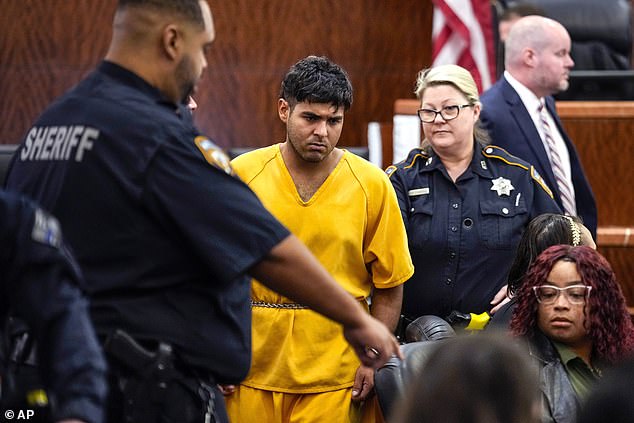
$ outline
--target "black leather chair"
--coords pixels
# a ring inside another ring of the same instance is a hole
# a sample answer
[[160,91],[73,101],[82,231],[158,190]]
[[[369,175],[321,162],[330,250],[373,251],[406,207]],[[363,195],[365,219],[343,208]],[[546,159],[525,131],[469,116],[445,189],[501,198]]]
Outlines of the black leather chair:
[[233,147],[235,148],[230,148],[226,150],[226,152],[230,159],[232,160],[237,157],[258,147]]
[[449,322],[446,320],[434,315],[425,315],[416,319],[407,325],[405,333],[405,339],[407,343],[430,340],[440,340],[456,336],[456,332]]
[[[571,55],[575,63],[575,70],[630,70],[632,47],[632,6],[630,0],[522,0],[521,2],[529,3],[542,9],[547,16],[561,23],[568,31],[572,40],[572,48]],[[508,2],[509,5],[518,2]]]
[[367,160],[369,160],[369,148],[366,146],[342,146],[341,148],[345,149],[358,156],[363,158]]
[[405,358],[403,360],[393,357],[383,366],[375,372],[375,389],[381,411],[386,418],[390,416],[394,405],[405,393],[407,387],[420,372],[431,352],[444,340],[457,336],[450,323],[439,317],[431,315],[426,315],[418,318],[409,324],[406,329],[406,338],[409,343],[400,346],[401,350]]
[[8,169],[9,164],[18,146],[19,145],[13,144],[0,144],[0,187],[3,187],[6,176]]
[[426,361],[437,346],[444,342],[443,340],[425,340],[401,345],[401,351],[405,357],[403,360],[393,357],[384,365],[375,372],[375,390],[381,411],[387,420],[390,416],[397,402],[404,397],[407,388],[425,365]]

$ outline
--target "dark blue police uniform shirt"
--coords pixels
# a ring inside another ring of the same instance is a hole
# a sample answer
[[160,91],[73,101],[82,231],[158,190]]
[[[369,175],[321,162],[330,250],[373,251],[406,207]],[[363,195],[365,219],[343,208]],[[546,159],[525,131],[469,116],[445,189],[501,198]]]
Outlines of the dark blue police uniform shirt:
[[245,272],[290,233],[262,205],[250,189],[232,174],[227,157],[211,142],[196,130],[187,107],[168,102],[158,90],[133,73],[113,63],[105,61],[91,75],[49,107],[28,132],[9,171],[7,186],[31,195],[58,217],[85,275],[95,327],[102,336],[121,327],[137,339],[159,340],[175,344],[179,354],[188,364],[208,369],[221,382],[237,382],[245,376],[249,368],[251,335],[250,284]]
[[54,421],[73,418],[95,423],[103,421],[103,410],[106,394],[106,365],[89,319],[87,302],[81,293],[82,281],[78,266],[65,246],[57,220],[26,199],[13,194],[0,191],[0,284],[0,321],[9,313],[26,321],[43,347],[40,351],[43,355],[42,363],[49,363],[39,368],[55,405],[52,411]]
[[498,147],[488,146],[483,148],[476,143],[471,164],[454,184],[439,158],[433,151],[429,155],[419,148],[411,151],[406,160],[386,169],[396,191],[408,235],[409,246],[416,272],[404,286],[403,314],[411,318],[429,314],[444,317],[454,310],[466,313],[481,313],[490,309],[490,302],[501,287],[505,285],[508,271],[514,257],[517,245],[524,229],[531,219],[540,214],[550,212],[560,213],[550,191],[531,166]]

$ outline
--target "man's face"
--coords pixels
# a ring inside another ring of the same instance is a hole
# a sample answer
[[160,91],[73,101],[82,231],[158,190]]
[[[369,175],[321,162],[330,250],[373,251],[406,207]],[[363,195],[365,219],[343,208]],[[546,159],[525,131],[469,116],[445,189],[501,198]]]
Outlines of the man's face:
[[[558,297],[553,304],[538,304],[537,317],[539,329],[549,338],[573,348],[582,346],[590,343],[585,326],[587,307],[587,301],[582,304],[572,304],[564,293],[560,292]],[[544,284],[552,285],[561,288],[573,285],[583,285],[575,263],[561,260],[555,263]]]
[[175,72],[175,76],[178,86],[180,100],[184,103],[188,103],[189,97],[195,93],[197,84],[207,66],[206,54],[212,43],[215,37],[214,27],[210,9],[206,1],[201,0],[200,5],[204,21],[204,29],[188,27],[184,29],[185,51],[181,60],[177,65]]
[[300,158],[308,162],[320,162],[330,154],[338,143],[342,130],[344,118],[344,110],[343,106],[337,108],[333,104],[303,102],[297,103],[292,110],[289,103],[281,98],[278,103],[278,112],[280,119],[287,125],[287,140]]
[[570,38],[566,30],[562,27],[555,26],[548,29],[548,44],[540,51],[536,52],[539,62],[535,69],[535,79],[536,83],[544,95],[550,95],[567,90],[569,85],[568,78],[570,70],[574,67],[574,62],[570,56],[571,42]]

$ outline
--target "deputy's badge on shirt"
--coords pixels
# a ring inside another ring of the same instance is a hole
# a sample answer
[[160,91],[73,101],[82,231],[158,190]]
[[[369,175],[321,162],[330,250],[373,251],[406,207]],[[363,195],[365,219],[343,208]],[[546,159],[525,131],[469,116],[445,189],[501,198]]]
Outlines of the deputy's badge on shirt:
[[231,166],[229,157],[218,147],[206,137],[202,136],[197,136],[194,140],[195,144],[201,152],[208,163],[222,170],[231,176],[233,172]]
[[492,185],[491,190],[496,191],[499,196],[505,195],[510,197],[511,192],[514,188],[510,180],[502,177],[498,177],[492,181]]
[[37,242],[55,247],[59,247],[61,240],[61,230],[58,220],[40,209],[36,209],[34,223],[31,235],[32,239]]

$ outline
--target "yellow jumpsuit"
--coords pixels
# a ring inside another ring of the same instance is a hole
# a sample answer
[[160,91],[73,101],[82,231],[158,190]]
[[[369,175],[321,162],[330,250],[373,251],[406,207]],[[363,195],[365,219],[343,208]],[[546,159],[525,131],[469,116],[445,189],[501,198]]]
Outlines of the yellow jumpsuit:
[[[284,163],[278,144],[243,154],[232,161],[232,168],[257,195],[266,207],[299,238],[303,241],[339,284],[366,306],[373,288],[390,288],[402,284],[413,275],[413,267],[408,249],[405,230],[395,193],[387,177],[379,168],[347,151],[330,175],[308,202],[302,200]],[[351,389],[359,362],[353,350],[345,340],[340,325],[268,289],[254,279],[252,289],[253,313],[252,339],[253,353],[251,371],[236,393],[226,398],[229,415],[233,422],[360,422],[360,411],[351,401]]]

